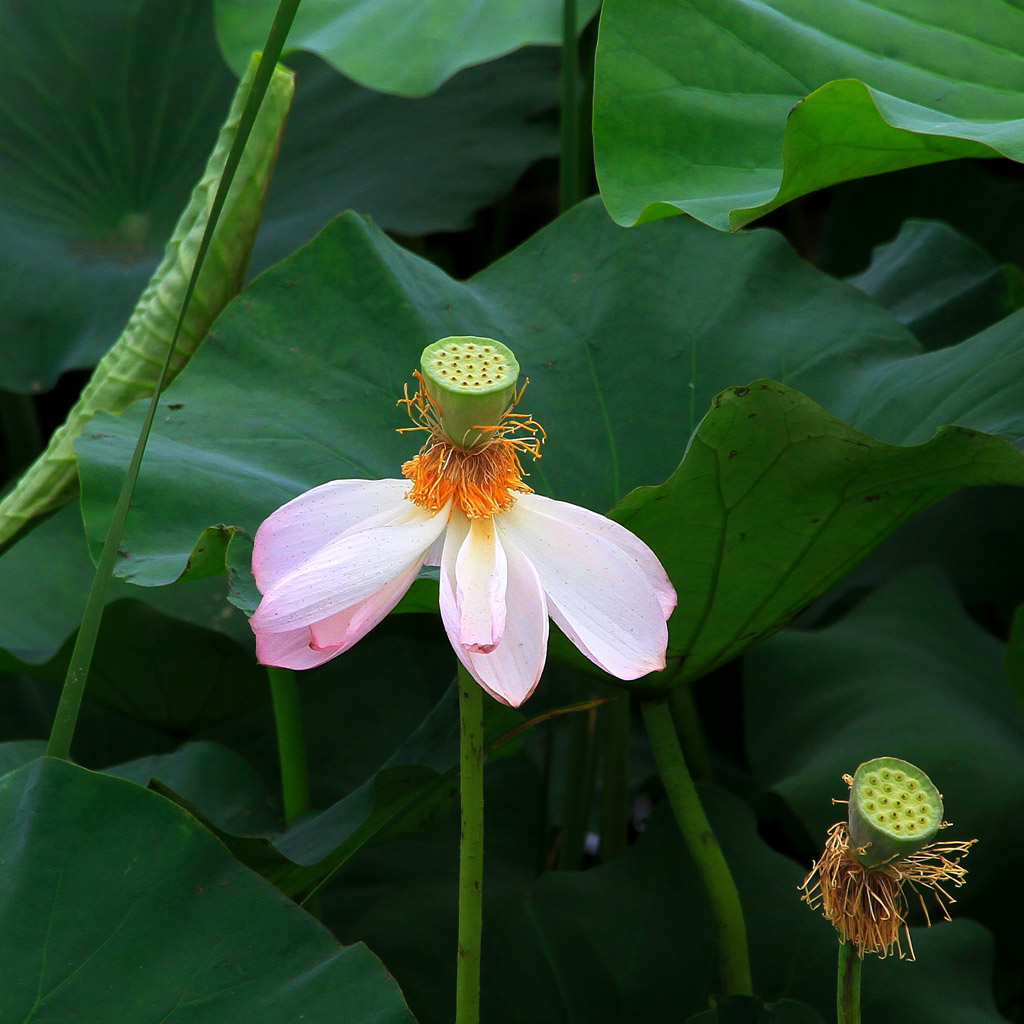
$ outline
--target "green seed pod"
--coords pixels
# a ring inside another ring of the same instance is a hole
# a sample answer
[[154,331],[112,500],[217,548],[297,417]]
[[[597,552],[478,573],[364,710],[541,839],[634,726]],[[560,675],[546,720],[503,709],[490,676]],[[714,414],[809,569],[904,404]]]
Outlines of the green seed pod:
[[437,405],[442,428],[451,441],[464,448],[474,448],[487,438],[487,431],[477,428],[497,425],[513,403],[519,372],[518,362],[508,347],[491,339],[475,337],[448,337],[425,347],[421,357],[421,371],[427,392]]
[[942,796],[925,773],[912,764],[894,757],[880,757],[864,763],[857,770],[850,790],[849,809],[850,847],[864,867],[873,867],[907,856],[931,841],[942,825],[943,809]]

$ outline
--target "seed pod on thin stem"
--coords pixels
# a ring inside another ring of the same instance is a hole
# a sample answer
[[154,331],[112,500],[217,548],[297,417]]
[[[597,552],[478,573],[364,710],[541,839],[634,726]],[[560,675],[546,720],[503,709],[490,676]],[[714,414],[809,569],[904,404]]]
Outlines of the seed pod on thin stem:
[[[933,838],[944,826],[942,797],[927,775],[915,766],[897,758],[883,756],[861,764],[854,776],[842,776],[850,788],[848,820],[831,826],[824,851],[800,887],[804,900],[813,908],[819,907],[838,932],[840,945],[837,987],[837,1017],[839,1024],[860,1024],[860,984],[864,953],[892,954],[915,959],[906,919],[909,904],[903,888],[908,884],[920,901],[927,923],[931,923],[921,887],[930,890],[944,917],[949,920],[948,905],[955,902],[942,884],[964,885],[966,870],[959,862],[976,840],[933,842]],[[906,937],[908,949],[906,955],[900,941],[901,927]]]
[[[823,912],[836,928],[842,943],[851,943],[860,958],[866,953],[908,955],[913,960],[913,949],[905,923],[909,904],[904,889],[908,885],[917,895],[929,925],[930,919],[921,888],[930,890],[944,918],[949,919],[948,906],[955,901],[943,886],[948,883],[958,887],[964,884],[967,871],[959,862],[976,840],[933,842],[939,830],[944,827],[942,796],[925,773],[909,763],[893,757],[881,757],[862,764],[853,777],[843,776],[850,788],[848,821],[831,826],[824,851],[801,886],[804,901]],[[906,954],[899,940],[902,928],[909,945]]]

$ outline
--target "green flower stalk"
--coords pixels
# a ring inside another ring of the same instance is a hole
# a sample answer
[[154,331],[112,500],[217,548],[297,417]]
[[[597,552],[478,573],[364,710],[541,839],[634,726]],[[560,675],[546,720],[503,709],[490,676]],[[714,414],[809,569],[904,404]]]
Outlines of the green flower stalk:
[[[927,923],[931,923],[921,889],[930,890],[944,918],[949,919],[948,905],[955,901],[944,885],[963,886],[967,872],[960,862],[976,840],[933,842],[940,829],[944,828],[942,796],[923,770],[895,757],[879,757],[861,765],[853,777],[842,776],[850,788],[848,820],[836,823],[829,831],[825,850],[801,886],[804,901],[824,914],[837,929],[841,944],[850,944],[859,959],[867,953],[915,958],[906,921],[908,902],[904,887],[908,885],[918,895]],[[907,941],[907,951],[901,945],[901,930]]]
[[469,674],[460,664],[457,678],[460,714],[460,785],[461,831],[459,865],[458,947],[456,977],[456,1024],[479,1024],[484,848],[484,754],[483,692]]

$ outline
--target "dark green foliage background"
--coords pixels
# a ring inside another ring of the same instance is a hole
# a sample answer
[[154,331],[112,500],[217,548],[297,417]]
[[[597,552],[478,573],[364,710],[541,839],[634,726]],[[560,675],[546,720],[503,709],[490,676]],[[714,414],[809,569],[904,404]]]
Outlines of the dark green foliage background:
[[[878,2],[862,20],[844,0],[605,2],[601,25],[583,29],[581,96],[594,87],[596,178],[602,193],[558,213],[558,3],[491,0],[460,33],[450,27],[466,5],[429,3],[383,38],[393,7],[307,1],[294,38],[298,91],[250,267],[250,280],[161,402],[131,510],[70,765],[41,757],[98,552],[144,409],[97,416],[77,445],[82,496],[0,552],[0,1016],[2,1021],[451,1021],[453,1000],[458,829],[453,660],[425,577],[393,616],[349,653],[301,678],[313,790],[312,813],[285,829],[266,673],[255,663],[246,615],[259,599],[248,568],[253,534],[266,514],[301,491],[334,477],[393,477],[417,447],[396,404],[424,345],[449,334],[490,335],[512,345],[530,381],[524,404],[550,435],[529,480],[538,491],[612,515],[654,546],[679,591],[666,672],[637,682],[639,697],[688,686],[709,752],[691,749],[706,803],[738,881],[750,935],[757,1000],[721,999],[706,895],[665,805],[638,717],[631,732],[629,848],[615,859],[565,845],[574,827],[600,832],[603,708],[532,723],[546,712],[598,694],[626,699],[557,636],[542,685],[519,714],[489,702],[483,1018],[486,1023],[822,1021],[833,1016],[835,934],[796,891],[840,809],[842,774],[883,753],[917,762],[943,791],[955,838],[978,838],[951,922],[911,922],[917,963],[869,960],[864,971],[864,1021],[977,1024],[1022,1020],[1020,798],[1024,781],[1024,346],[1020,76],[1024,13],[1003,3]],[[32,455],[25,415],[45,434],[59,422],[89,368],[115,339],[203,165],[266,5],[224,0],[0,3],[0,394],[3,481]]]

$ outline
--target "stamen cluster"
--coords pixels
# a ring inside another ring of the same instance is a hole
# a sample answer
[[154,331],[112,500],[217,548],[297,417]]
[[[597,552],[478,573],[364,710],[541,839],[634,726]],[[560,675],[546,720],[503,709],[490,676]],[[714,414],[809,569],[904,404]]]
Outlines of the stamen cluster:
[[[411,398],[407,391],[399,404],[405,404],[411,418],[416,425],[410,428],[401,428],[400,432],[422,430],[431,435],[418,454],[402,465],[402,474],[414,483],[406,498],[428,511],[438,512],[450,503],[471,518],[490,516],[509,509],[515,504],[515,493],[529,493],[533,490],[523,480],[524,473],[520,461],[521,452],[538,459],[545,434],[543,428],[528,415],[513,412],[522,396],[525,386],[516,393],[509,408],[496,425],[474,425],[473,429],[485,432],[482,441],[470,449],[454,443],[444,432],[437,405],[424,386],[422,376],[416,372],[420,387]],[[528,436],[514,436],[518,430]]]
[[[843,942],[852,942],[859,955],[875,952],[884,957],[896,951],[900,958],[915,959],[906,919],[909,905],[903,887],[908,884],[918,898],[928,924],[932,922],[920,886],[930,891],[945,919],[950,920],[948,906],[956,901],[943,887],[944,882],[960,887],[964,884],[967,871],[959,862],[976,840],[931,843],[906,856],[869,868],[861,864],[850,845],[847,822],[841,820],[830,828],[824,852],[802,883],[803,900],[814,909],[819,907],[838,932]],[[904,951],[900,935],[902,927],[909,950]]]

